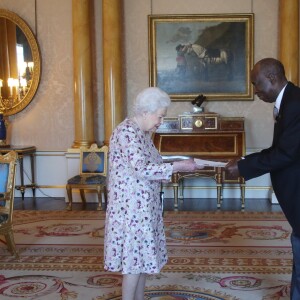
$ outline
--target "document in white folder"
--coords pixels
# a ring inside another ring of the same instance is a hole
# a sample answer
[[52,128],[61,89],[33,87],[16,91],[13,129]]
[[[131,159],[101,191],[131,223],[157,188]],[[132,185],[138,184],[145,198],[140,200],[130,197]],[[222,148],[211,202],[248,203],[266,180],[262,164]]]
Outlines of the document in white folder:
[[[206,160],[194,158],[194,161],[199,165],[205,166],[220,167],[225,167],[227,163],[228,162],[223,162]],[[172,156],[162,156],[164,162],[172,162],[177,161],[184,160],[192,158],[193,157],[186,156],[174,155]]]
[[228,164],[225,162],[214,161],[199,159],[195,158],[194,161],[199,165],[205,166],[220,167],[224,167]]

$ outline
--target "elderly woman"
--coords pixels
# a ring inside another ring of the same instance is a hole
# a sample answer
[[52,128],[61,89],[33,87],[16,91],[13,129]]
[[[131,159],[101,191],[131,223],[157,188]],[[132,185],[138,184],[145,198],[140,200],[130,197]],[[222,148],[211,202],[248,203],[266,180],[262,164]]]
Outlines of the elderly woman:
[[171,101],[167,93],[158,88],[152,87],[143,90],[136,98],[132,118],[127,118],[116,127],[110,139],[108,193],[108,203],[106,215],[104,253],[104,266],[106,270],[116,272],[123,272],[122,295],[122,300],[144,300],[146,274],[159,273],[167,261],[167,255],[160,197],[160,184],[162,180],[170,180],[173,172],[182,171],[194,171],[200,167],[191,159],[169,163],[164,163],[159,153],[153,144],[151,134],[161,125]]

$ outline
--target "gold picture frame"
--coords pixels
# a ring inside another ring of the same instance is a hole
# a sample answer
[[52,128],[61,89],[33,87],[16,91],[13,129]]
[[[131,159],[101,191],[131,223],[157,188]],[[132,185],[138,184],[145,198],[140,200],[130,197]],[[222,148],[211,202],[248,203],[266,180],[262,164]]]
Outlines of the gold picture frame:
[[167,92],[173,101],[189,101],[200,94],[204,94],[208,100],[253,100],[253,90],[250,80],[250,71],[253,65],[254,14],[222,14],[200,15],[148,15],[149,67],[150,86],[156,86]]

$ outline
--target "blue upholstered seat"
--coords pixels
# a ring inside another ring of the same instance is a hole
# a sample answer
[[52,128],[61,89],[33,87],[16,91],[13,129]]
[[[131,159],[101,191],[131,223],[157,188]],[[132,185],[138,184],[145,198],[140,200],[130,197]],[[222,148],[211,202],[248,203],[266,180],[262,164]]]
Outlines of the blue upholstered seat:
[[69,179],[67,183],[70,184],[105,184],[106,182],[106,177],[101,175],[93,175],[89,176],[85,175],[77,175]]

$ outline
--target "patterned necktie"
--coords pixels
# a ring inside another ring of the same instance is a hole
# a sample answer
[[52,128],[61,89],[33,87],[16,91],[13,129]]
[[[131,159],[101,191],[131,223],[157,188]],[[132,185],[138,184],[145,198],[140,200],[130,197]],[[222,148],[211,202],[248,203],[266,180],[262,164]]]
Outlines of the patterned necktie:
[[273,114],[274,120],[276,120],[278,116],[279,111],[277,107],[275,105],[273,109]]

